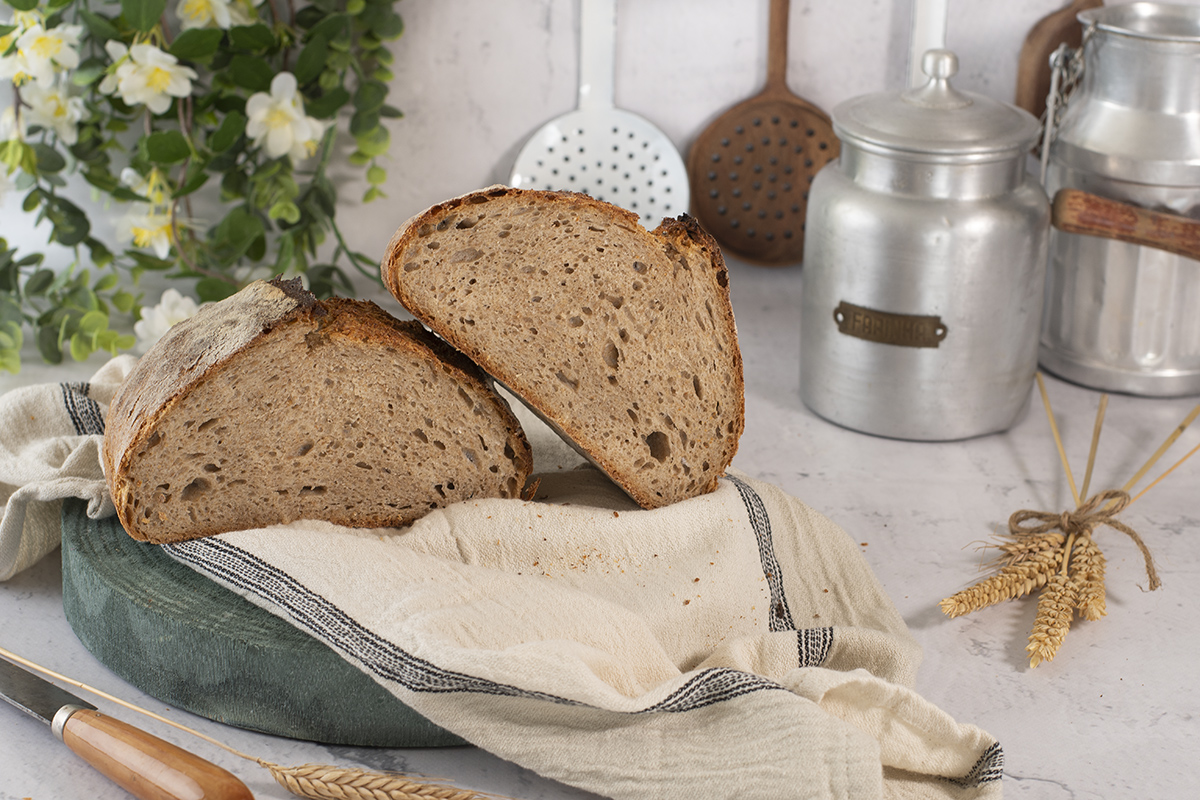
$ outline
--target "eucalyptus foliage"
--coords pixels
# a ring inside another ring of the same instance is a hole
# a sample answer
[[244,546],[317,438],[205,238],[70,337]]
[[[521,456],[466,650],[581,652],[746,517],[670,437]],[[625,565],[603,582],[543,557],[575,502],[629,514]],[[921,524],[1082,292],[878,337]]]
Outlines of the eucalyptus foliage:
[[[348,160],[367,176],[366,202],[379,197],[387,173],[379,162],[391,144],[384,120],[401,114],[387,103],[392,55],[384,45],[404,31],[393,0],[311,0],[298,9],[288,0],[4,0],[13,10],[11,23],[0,26],[0,79],[12,80],[12,105],[0,120],[0,183],[23,194],[23,209],[50,223],[49,239],[73,252],[73,262],[64,269],[49,269],[42,253],[19,254],[0,238],[0,368],[16,372],[26,331],[32,331],[43,359],[60,364],[65,353],[80,361],[99,349],[115,353],[134,345],[134,337],[118,332],[117,313],[138,320],[143,302],[138,279],[149,270],[189,283],[201,302],[222,299],[261,274],[301,274],[320,297],[351,286],[346,266],[377,279],[377,260],[350,249],[335,222],[337,194],[329,173],[336,142],[351,138],[356,146]],[[90,184],[94,209],[117,221],[119,242],[103,242],[94,234],[87,210],[63,193],[71,174]],[[191,216],[194,199],[216,199],[217,218],[201,222]],[[317,249],[332,235],[330,258],[321,262]]]

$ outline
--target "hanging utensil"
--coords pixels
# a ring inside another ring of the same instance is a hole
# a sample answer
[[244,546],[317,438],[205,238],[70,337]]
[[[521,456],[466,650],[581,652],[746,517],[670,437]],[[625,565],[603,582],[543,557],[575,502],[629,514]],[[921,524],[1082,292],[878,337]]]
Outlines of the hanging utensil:
[[1082,29],[1076,18],[1080,12],[1103,5],[1103,0],[1073,0],[1067,6],[1044,17],[1033,26],[1026,37],[1019,55],[1014,104],[1040,118],[1045,110],[1051,82],[1050,57],[1059,46],[1065,43],[1071,48],[1078,49],[1081,45]]
[[768,266],[795,264],[802,260],[809,185],[818,170],[837,157],[840,147],[827,114],[788,90],[786,81],[789,0],[770,0],[767,83],[761,93],[728,109],[704,130],[691,147],[688,164],[692,187],[692,212],[722,247],[752,262]]
[[515,161],[509,183],[513,187],[579,191],[638,213],[644,226],[655,227],[663,216],[675,216],[687,211],[689,191],[687,174],[681,156],[669,138],[646,118],[614,107],[615,0],[581,0],[579,108],[547,123],[528,140]]

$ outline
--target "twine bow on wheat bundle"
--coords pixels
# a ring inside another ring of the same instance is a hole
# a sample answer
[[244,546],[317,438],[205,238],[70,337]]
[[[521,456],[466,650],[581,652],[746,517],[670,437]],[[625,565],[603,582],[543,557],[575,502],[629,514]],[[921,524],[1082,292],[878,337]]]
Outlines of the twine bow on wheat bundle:
[[1082,491],[1077,490],[1040,373],[1037,382],[1076,509],[1057,513],[1021,509],[1010,516],[1007,535],[997,546],[1002,552],[999,569],[989,577],[939,602],[945,615],[954,618],[1008,599],[1020,598],[1040,588],[1035,620],[1027,645],[1031,669],[1054,658],[1066,635],[1077,611],[1085,620],[1096,620],[1106,614],[1105,589],[1105,558],[1093,536],[1100,528],[1108,527],[1131,538],[1143,555],[1150,591],[1162,586],[1150,550],[1137,532],[1116,517],[1200,449],[1199,444],[1132,498],[1129,493],[1200,413],[1200,404],[1177,426],[1153,455],[1123,487],[1087,495],[1108,397],[1101,395]]

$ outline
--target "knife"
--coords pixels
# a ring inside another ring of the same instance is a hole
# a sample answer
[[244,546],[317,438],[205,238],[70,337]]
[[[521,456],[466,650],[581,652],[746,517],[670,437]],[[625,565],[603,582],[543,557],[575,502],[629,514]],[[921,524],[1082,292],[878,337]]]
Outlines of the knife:
[[250,790],[233,774],[206,760],[117,719],[101,714],[94,706],[8,660],[0,658],[0,696],[20,709],[49,725],[57,738],[101,773],[141,800],[254,800]]

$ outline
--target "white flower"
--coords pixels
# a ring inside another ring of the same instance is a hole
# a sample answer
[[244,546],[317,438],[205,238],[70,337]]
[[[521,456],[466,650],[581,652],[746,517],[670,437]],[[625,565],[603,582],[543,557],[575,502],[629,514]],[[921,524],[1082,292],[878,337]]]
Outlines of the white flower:
[[181,294],[171,287],[162,293],[158,306],[143,308],[141,318],[134,326],[134,331],[137,337],[140,351],[145,352],[166,333],[171,326],[196,314],[198,306],[194,300]]
[[118,234],[123,241],[131,241],[138,248],[154,250],[156,256],[162,260],[168,257],[172,243],[172,218],[169,211],[159,209],[144,203],[134,203],[131,208],[120,221],[118,227]]
[[57,71],[73,69],[79,64],[79,55],[76,49],[83,27],[78,25],[63,25],[47,30],[38,22],[28,27],[16,40],[16,48],[13,54],[0,60],[0,77],[9,79],[19,86],[31,80],[43,85],[51,85]]
[[138,171],[131,167],[126,167],[121,171],[120,181],[133,192],[148,199],[153,205],[160,206],[166,204],[168,185],[166,179],[157,167],[153,168],[148,176],[143,177]]
[[38,84],[32,84],[23,91],[21,98],[29,103],[28,123],[54,130],[59,140],[68,145],[74,144],[77,140],[77,127],[86,110],[83,98],[68,96],[66,87],[60,84],[53,84],[48,87]]
[[297,93],[297,82],[293,74],[281,71],[272,81],[270,94],[259,92],[249,97],[246,107],[248,122],[246,131],[256,146],[264,146],[270,157],[290,156],[293,161],[301,160],[314,154],[323,129],[323,124],[314,118],[305,115],[301,98]]
[[10,106],[4,109],[0,114],[0,142],[4,142],[12,140],[24,140],[25,136],[25,128],[27,124],[27,120],[23,115],[20,120],[20,125],[18,128],[18,119],[14,107]]
[[110,40],[104,46],[117,67],[101,83],[99,89],[104,94],[120,93],[122,100],[129,106],[144,104],[155,114],[161,114],[169,108],[172,97],[187,97],[192,91],[191,80],[198,78],[194,70],[178,64],[177,58],[150,44],[141,43],[128,48],[122,43]]

